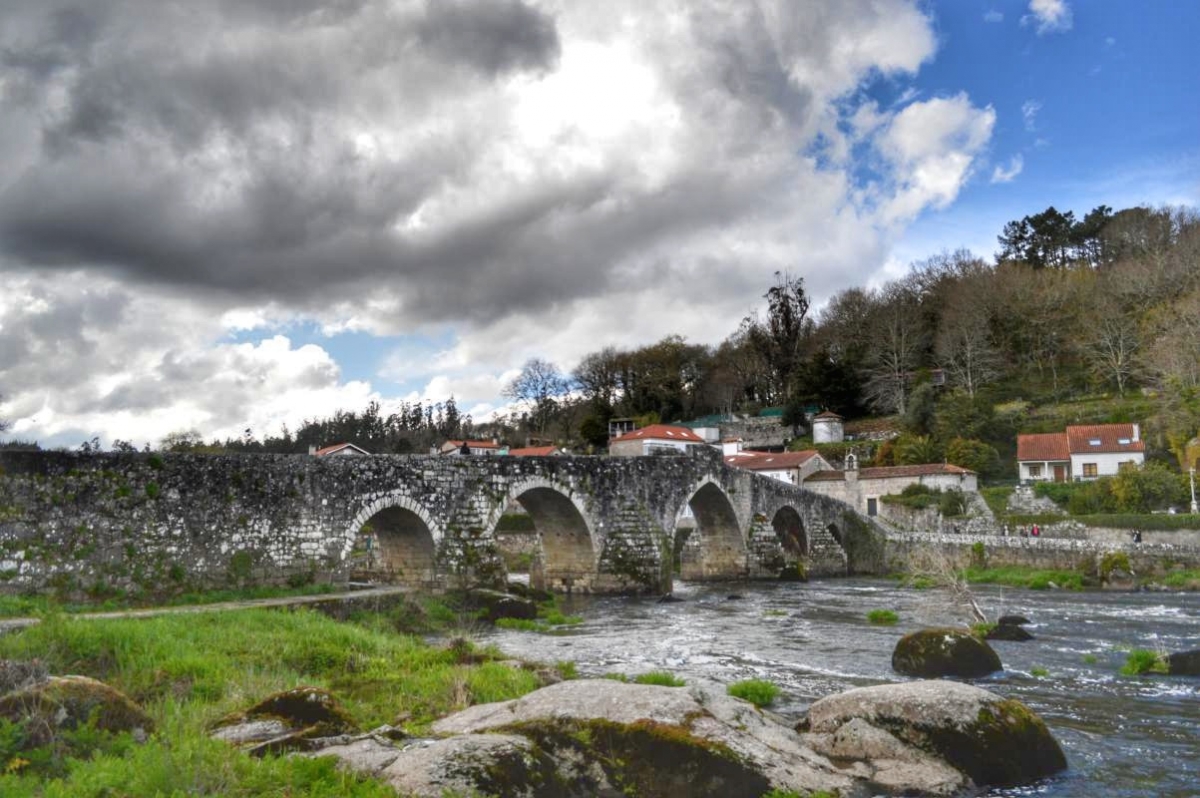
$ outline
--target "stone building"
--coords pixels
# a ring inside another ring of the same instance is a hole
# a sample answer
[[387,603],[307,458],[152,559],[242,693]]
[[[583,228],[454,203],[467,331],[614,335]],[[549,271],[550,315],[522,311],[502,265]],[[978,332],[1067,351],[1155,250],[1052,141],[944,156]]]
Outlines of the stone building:
[[835,443],[844,441],[844,433],[843,418],[837,414],[827,410],[814,416],[811,423],[814,443]]
[[977,492],[978,485],[976,472],[950,464],[928,464],[858,469],[854,455],[847,457],[847,468],[843,471],[817,471],[806,478],[801,487],[845,502],[860,512],[872,517],[879,513],[878,501],[881,496],[899,494],[906,487],[913,484],[922,484],[934,490],[957,490],[967,493]]

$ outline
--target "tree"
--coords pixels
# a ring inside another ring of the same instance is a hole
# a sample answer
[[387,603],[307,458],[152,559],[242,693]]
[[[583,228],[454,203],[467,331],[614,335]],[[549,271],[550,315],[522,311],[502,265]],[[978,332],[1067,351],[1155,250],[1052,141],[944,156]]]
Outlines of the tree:
[[1102,381],[1112,381],[1121,396],[1125,391],[1141,368],[1140,358],[1141,341],[1137,323],[1131,316],[1121,311],[1105,298],[1100,298],[1092,307],[1093,317],[1090,330],[1080,343],[1081,353],[1095,376]]
[[529,407],[528,412],[532,427],[539,432],[544,432],[557,405],[557,400],[571,390],[571,382],[565,378],[554,364],[537,358],[533,358],[525,362],[519,375],[504,388],[503,395],[515,401],[527,403]]
[[803,344],[811,334],[813,324],[807,317],[810,303],[803,286],[803,278],[793,277],[786,273],[775,272],[776,284],[770,288],[764,296],[768,303],[766,322],[760,322],[755,314],[744,320],[749,341],[771,368],[774,376],[772,399],[779,402],[786,401],[791,388],[793,377],[803,356]]
[[955,281],[952,298],[943,309],[935,341],[935,353],[951,384],[961,387],[972,398],[981,387],[993,381],[1001,372],[1001,359],[992,339],[991,315],[994,302],[994,274],[989,271],[970,275]]
[[911,289],[896,283],[885,286],[871,315],[870,328],[873,347],[868,363],[865,396],[872,406],[884,413],[905,413],[909,382],[918,365],[923,345],[922,327],[918,300]]

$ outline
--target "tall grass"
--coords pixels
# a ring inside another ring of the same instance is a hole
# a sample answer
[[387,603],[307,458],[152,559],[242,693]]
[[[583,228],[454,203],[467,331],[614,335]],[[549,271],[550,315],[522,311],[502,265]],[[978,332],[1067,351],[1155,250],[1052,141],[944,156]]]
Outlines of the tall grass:
[[[411,731],[421,732],[432,719],[467,705],[515,698],[540,686],[533,672],[499,663],[500,654],[462,643],[442,648],[390,630],[389,620],[377,618],[342,624],[310,610],[282,611],[261,609],[119,620],[82,620],[51,614],[39,625],[0,639],[0,658],[43,659],[52,673],[78,673],[106,681],[146,707],[160,729],[145,746],[132,746],[121,757],[97,745],[91,759],[67,762],[64,776],[56,780],[17,763],[15,773],[0,776],[0,796],[192,795],[267,796],[371,796],[392,794],[334,770],[330,765],[290,759],[251,760],[226,745],[209,741],[206,730],[216,719],[245,707],[274,692],[308,684],[329,689],[363,729],[404,719]],[[0,761],[0,774],[13,763]]]

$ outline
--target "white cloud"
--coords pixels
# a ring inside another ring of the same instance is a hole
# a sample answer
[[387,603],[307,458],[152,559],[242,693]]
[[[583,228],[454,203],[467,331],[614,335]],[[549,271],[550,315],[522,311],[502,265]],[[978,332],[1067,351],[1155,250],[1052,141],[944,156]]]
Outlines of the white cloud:
[[1069,31],[1073,25],[1073,17],[1071,9],[1065,0],[1030,0],[1029,7],[1029,14],[1021,18],[1022,25],[1035,25],[1037,34],[1042,35]]
[[878,140],[879,149],[893,167],[894,193],[884,204],[883,216],[892,223],[910,220],[926,208],[943,208],[953,201],[971,174],[976,159],[990,140],[995,121],[995,111],[990,107],[976,108],[964,93],[955,96],[914,103],[897,114]]
[[[911,90],[886,110],[862,98],[859,88],[882,75],[901,80],[934,56],[937,37],[921,3],[908,0],[863,0],[805,5],[779,0],[751,4],[688,0],[552,3],[553,43],[531,69],[487,68],[524,50],[481,46],[437,62],[401,23],[439,4],[351,3],[282,35],[253,13],[290,13],[291,4],[198,4],[186,60],[174,60],[179,32],[151,13],[145,25],[105,28],[115,39],[93,53],[105,69],[80,59],[29,91],[30,113],[0,122],[0,183],[45,189],[50,202],[0,205],[0,224],[49,236],[45,249],[1,250],[0,375],[9,415],[24,435],[151,439],[193,425],[206,435],[275,432],[280,425],[381,399],[379,387],[345,379],[328,350],[293,344],[286,331],[300,323],[329,335],[348,330],[408,339],[390,353],[379,351],[381,385],[396,380],[415,397],[495,410],[501,388],[525,359],[538,355],[569,369],[583,355],[607,345],[635,347],[673,333],[715,344],[758,304],[775,269],[803,276],[814,300],[874,278],[902,227],[928,208],[946,208],[969,179],[991,136],[995,113],[962,95],[918,101]],[[60,138],[83,126],[54,159],[42,160],[42,114]],[[66,231],[34,213],[48,208],[54,221],[100,220],[68,231],[82,248],[64,260]],[[94,99],[74,110],[110,110],[119,122],[76,119],[65,104],[73,97]],[[873,153],[874,181],[860,183],[858,154]],[[123,53],[148,60],[131,73]],[[825,159],[813,155],[819,137],[826,141]]]
[[986,23],[999,23],[1003,21],[1004,17],[1003,13],[995,9],[991,9],[984,14],[983,19]]
[[999,183],[1008,183],[1015,179],[1023,170],[1023,156],[1018,153],[1011,158],[1007,167],[997,164],[994,168],[990,182],[994,184]]
[[1035,100],[1028,100],[1022,104],[1021,111],[1025,130],[1032,132],[1036,130],[1036,117],[1044,105],[1040,102]]

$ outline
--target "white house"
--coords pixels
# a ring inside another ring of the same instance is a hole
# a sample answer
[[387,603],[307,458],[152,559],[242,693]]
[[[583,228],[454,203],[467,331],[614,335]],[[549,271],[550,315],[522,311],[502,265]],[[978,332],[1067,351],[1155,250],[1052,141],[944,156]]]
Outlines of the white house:
[[363,449],[351,443],[340,443],[317,449],[311,446],[308,454],[320,457],[333,456],[356,456],[369,455],[370,453]]
[[685,427],[660,424],[657,424],[627,432],[609,441],[609,454],[613,456],[640,456],[654,454],[683,454],[693,447],[706,445],[706,441],[691,430]]
[[772,453],[741,451],[726,454],[724,460],[727,465],[752,471],[792,485],[798,485],[815,472],[823,470],[832,470],[833,466],[814,449],[795,452]]
[[494,455],[503,453],[502,448],[497,441],[479,441],[447,440],[440,448],[437,453],[444,455]]
[[1069,426],[1061,433],[1018,435],[1018,477],[1022,481],[1069,481],[1088,480],[1117,474],[1122,467],[1141,467],[1144,463],[1145,442],[1140,435],[1140,426],[1135,423]]
[[851,455],[845,471],[817,471],[804,480],[802,487],[845,502],[867,516],[877,516],[880,496],[899,494],[906,487],[913,484],[923,484],[934,490],[957,490],[967,493],[976,492],[978,487],[976,472],[950,464],[927,464],[857,469]]

